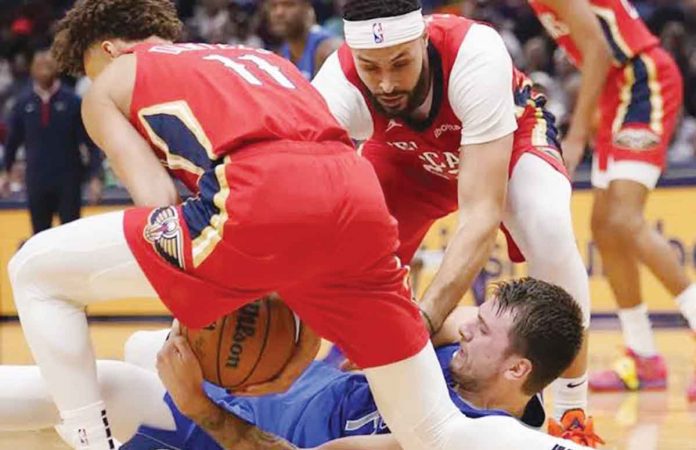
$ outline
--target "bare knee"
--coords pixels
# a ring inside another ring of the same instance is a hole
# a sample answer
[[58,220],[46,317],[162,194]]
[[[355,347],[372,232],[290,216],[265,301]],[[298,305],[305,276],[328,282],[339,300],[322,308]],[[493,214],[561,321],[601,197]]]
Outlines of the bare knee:
[[645,226],[645,220],[640,212],[630,211],[620,207],[616,207],[608,210],[605,214],[597,214],[593,215],[591,225],[593,235],[597,243],[601,247],[606,247],[610,245],[624,248],[632,246]]

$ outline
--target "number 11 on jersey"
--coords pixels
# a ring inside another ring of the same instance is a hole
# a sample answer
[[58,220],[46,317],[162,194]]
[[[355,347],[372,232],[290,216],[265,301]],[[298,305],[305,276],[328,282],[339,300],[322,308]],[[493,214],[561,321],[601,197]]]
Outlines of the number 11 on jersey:
[[273,65],[261,57],[251,54],[244,55],[233,59],[229,57],[220,55],[213,54],[202,58],[208,61],[215,61],[221,63],[227,68],[233,71],[247,82],[253,85],[260,86],[264,84],[259,78],[255,76],[243,62],[250,62],[262,71],[268,74],[277,83],[281,86],[288,89],[296,89],[296,87],[282,72],[279,67]]

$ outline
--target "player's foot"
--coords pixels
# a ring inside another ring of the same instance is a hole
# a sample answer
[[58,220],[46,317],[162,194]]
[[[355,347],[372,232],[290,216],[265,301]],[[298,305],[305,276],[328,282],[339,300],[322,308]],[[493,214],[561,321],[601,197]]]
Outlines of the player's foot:
[[594,426],[592,417],[586,417],[585,412],[581,409],[573,409],[565,412],[560,422],[553,419],[549,419],[548,430],[550,435],[570,440],[578,444],[594,448],[605,443],[594,431]]
[[691,380],[687,387],[687,398],[689,402],[693,402],[696,403],[696,376],[694,376]]
[[667,385],[667,368],[664,358],[660,355],[649,357],[642,357],[635,354],[631,349],[626,349],[626,355],[617,361],[612,369],[591,374],[589,378],[589,387],[592,391],[599,392],[624,391],[653,390],[665,390]]

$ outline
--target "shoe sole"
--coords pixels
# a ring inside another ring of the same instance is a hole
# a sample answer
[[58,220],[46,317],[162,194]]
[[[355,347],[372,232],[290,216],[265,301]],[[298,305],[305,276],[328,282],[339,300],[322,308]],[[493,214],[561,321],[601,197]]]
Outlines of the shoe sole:
[[[653,391],[662,391],[667,390],[667,386],[666,382],[662,383],[656,383],[646,383],[641,385],[638,389],[634,390],[629,389],[624,386],[618,387],[599,387],[590,385],[589,390],[593,392],[630,392]],[[696,399],[693,400],[696,401]]]

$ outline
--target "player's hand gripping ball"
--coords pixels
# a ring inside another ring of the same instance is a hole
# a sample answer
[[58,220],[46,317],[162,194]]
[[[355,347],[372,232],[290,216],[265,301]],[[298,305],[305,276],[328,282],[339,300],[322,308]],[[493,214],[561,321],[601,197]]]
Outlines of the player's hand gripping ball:
[[269,296],[245,306],[202,329],[189,329],[182,326],[181,333],[188,341],[199,361],[205,379],[237,394],[260,395],[285,391],[315,357],[320,345],[320,339],[298,320],[296,315],[276,296]]

